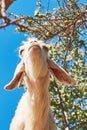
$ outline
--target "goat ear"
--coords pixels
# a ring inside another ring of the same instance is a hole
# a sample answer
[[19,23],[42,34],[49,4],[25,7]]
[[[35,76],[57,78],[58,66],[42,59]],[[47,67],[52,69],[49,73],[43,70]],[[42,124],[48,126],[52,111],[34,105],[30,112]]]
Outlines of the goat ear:
[[17,66],[15,71],[14,76],[11,82],[4,87],[6,90],[11,90],[15,88],[17,86],[19,86],[19,88],[22,81],[24,69],[24,65],[23,62],[20,62]]
[[70,76],[68,74],[64,69],[57,66],[52,60],[48,59],[48,67],[50,71],[58,80],[64,84],[69,85],[75,85],[76,83],[76,81]]

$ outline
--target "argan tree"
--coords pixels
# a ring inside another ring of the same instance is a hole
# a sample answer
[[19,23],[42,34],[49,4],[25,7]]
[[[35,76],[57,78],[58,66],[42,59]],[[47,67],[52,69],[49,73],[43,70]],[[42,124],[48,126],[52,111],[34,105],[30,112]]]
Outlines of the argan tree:
[[77,82],[75,86],[65,86],[56,81],[57,80],[52,77],[50,79],[50,87],[49,85],[51,100],[51,106],[54,113],[56,122],[58,127],[58,130],[87,130],[87,35],[87,6],[85,2],[81,2],[78,0],[56,0],[56,8],[52,9],[50,9],[51,4],[55,1],[48,0],[47,8],[44,7],[43,2],[41,0],[35,4],[38,6],[34,12],[34,17],[28,16],[24,16],[22,13],[19,17],[17,14],[13,14],[12,12],[8,13],[7,9],[14,3],[14,0],[0,0],[0,21],[2,21],[0,25],[0,29],[11,25],[16,25],[16,27],[15,31],[18,32],[23,32],[27,34],[29,36],[33,36],[43,40],[48,44],[50,50],[49,52],[50,58],[54,60],[59,66],[61,66],[68,72],[73,76],[76,81]]

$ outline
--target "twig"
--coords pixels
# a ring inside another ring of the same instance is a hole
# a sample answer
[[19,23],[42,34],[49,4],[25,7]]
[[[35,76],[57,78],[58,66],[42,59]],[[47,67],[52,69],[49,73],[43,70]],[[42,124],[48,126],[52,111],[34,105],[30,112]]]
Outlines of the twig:
[[87,121],[84,121],[80,122],[71,128],[69,129],[72,130],[73,130],[78,127],[83,125],[87,125]]
[[69,126],[67,116],[66,118],[66,114],[62,103],[62,98],[60,92],[59,92],[60,104],[60,105],[62,112],[62,116],[65,127],[66,128],[68,129],[66,130],[69,130]]
[[[69,127],[68,119],[67,118],[65,110],[63,106],[63,102],[60,91],[59,90],[58,88],[59,98],[60,99],[59,103],[60,107],[61,107],[62,115],[63,122],[65,126],[65,130],[70,130]],[[54,79],[55,85],[57,85],[56,82]],[[57,86],[55,87],[59,88]]]

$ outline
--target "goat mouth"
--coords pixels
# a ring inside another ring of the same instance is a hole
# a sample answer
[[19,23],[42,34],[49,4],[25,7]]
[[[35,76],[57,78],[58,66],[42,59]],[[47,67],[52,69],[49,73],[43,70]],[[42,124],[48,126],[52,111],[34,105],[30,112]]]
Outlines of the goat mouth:
[[33,44],[35,45],[31,45],[29,48],[29,50],[34,47],[39,47],[37,48],[41,49],[40,46],[36,44],[37,45]]

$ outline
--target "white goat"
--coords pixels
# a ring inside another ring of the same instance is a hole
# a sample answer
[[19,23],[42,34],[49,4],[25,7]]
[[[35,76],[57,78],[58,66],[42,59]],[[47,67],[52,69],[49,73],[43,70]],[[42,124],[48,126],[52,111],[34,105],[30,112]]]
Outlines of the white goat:
[[26,42],[25,42],[23,46],[20,47],[19,53],[22,60],[21,61],[18,65],[15,72],[14,76],[11,82],[5,86],[5,89],[10,90],[14,89],[16,86],[20,86],[22,79],[24,79],[25,84],[26,88],[27,88],[25,93],[22,97],[19,103],[14,117],[10,126],[10,130],[57,130],[57,128],[54,122],[54,120],[50,109],[49,96],[48,85],[49,87],[49,80],[50,72],[61,82],[65,84],[75,85],[75,80],[70,77],[64,70],[56,65],[53,61],[48,58],[48,49],[45,43],[36,39],[31,39]]

